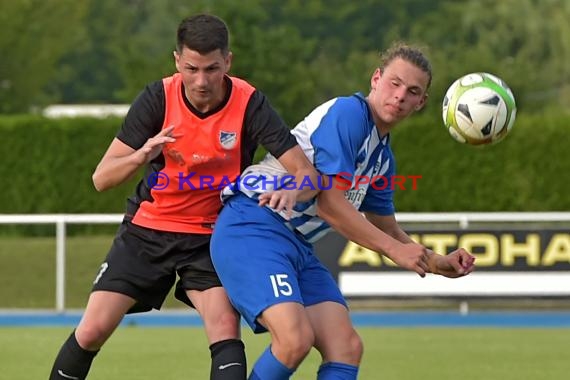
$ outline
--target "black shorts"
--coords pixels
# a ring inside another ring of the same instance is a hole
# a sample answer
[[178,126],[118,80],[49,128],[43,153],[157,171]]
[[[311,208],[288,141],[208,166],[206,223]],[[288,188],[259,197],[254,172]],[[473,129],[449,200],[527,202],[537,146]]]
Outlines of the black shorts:
[[137,300],[137,304],[128,313],[148,311],[152,309],[160,309],[167,295],[176,281],[176,273],[179,277],[175,292],[176,298],[192,307],[193,306],[186,294],[185,290],[204,290],[222,285],[214,269],[210,256],[210,241],[211,235],[167,232],[150,229],[133,224],[129,221],[123,221],[118,231],[111,248],[94,281],[92,291],[103,290],[116,292],[127,295]]

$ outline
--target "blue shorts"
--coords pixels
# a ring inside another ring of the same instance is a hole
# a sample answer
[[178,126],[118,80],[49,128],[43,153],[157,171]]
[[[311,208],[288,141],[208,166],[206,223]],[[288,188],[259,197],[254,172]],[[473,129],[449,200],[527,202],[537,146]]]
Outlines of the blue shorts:
[[303,237],[287,227],[281,217],[266,207],[258,206],[257,201],[240,194],[231,198],[224,207],[216,221],[211,243],[211,257],[218,275],[233,305],[240,313],[255,333],[266,332],[265,328],[256,321],[257,317],[270,306],[285,302],[295,302],[308,306],[328,301],[336,302],[347,306],[335,280],[315,255],[311,244],[305,241]]

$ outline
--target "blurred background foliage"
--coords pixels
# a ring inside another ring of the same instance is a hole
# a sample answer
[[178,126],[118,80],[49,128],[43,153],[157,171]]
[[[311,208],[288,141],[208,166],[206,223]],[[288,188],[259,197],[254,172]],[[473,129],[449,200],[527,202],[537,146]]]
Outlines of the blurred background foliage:
[[4,27],[0,39],[0,114],[26,113],[54,103],[78,104],[91,103],[130,103],[145,84],[170,74],[174,69],[172,54],[178,22],[186,16],[200,12],[215,13],[227,21],[231,34],[231,48],[234,54],[233,74],[249,80],[269,96],[272,102],[290,124],[294,124],[318,103],[337,95],[368,90],[369,77],[377,64],[379,51],[389,46],[394,40],[402,40],[425,47],[434,67],[431,105],[425,112],[439,112],[440,100],[448,85],[459,76],[472,71],[489,71],[503,78],[515,93],[519,108],[525,112],[549,109],[565,110],[570,103],[570,0],[398,0],[362,0],[357,2],[341,0],[199,0],[184,2],[172,0],[0,0],[0,24]]
[[[63,212],[121,212],[134,184],[130,182],[102,194],[94,192],[90,175],[120,125],[121,119],[68,119],[50,120],[37,116],[44,106],[56,103],[73,104],[130,103],[146,84],[174,72],[173,54],[177,25],[183,17],[202,12],[215,13],[229,24],[234,59],[231,74],[245,78],[262,90],[292,127],[316,105],[335,96],[368,91],[370,75],[378,64],[378,53],[399,39],[424,48],[433,63],[434,78],[427,107],[394,131],[393,143],[400,175],[423,175],[419,191],[396,192],[398,211],[570,211],[567,185],[570,181],[570,157],[565,136],[570,120],[570,0],[355,0],[196,0],[184,2],[172,0],[0,0],[0,106],[0,129],[2,133],[0,177],[11,183],[1,191],[7,201],[0,208],[0,212],[40,213]],[[441,100],[448,86],[459,76],[474,71],[490,71],[505,80],[514,92],[519,110],[513,134],[497,146],[480,149],[460,145],[447,136],[441,120]]]

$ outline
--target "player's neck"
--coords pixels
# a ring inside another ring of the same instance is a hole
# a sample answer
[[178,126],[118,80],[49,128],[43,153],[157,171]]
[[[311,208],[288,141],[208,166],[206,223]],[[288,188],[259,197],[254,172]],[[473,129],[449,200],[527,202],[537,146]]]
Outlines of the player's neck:
[[382,138],[389,134],[392,128],[392,126],[386,126],[381,123],[376,123],[376,127],[378,131],[380,137]]
[[385,137],[388,133],[389,134],[394,125],[395,124],[386,123],[380,116],[373,107],[370,102],[369,97],[366,98],[366,99],[368,106],[369,112],[370,112],[375,125],[378,132],[381,138]]

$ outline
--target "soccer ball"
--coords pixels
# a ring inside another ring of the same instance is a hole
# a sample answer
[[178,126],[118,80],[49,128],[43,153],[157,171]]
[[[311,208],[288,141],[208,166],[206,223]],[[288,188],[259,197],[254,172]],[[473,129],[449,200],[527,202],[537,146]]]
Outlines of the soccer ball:
[[444,124],[449,133],[456,141],[473,145],[483,145],[495,143],[503,139],[512,128],[516,117],[516,106],[514,96],[507,84],[496,76],[488,73],[479,72],[468,74],[454,81],[445,94],[443,102],[443,118]]

